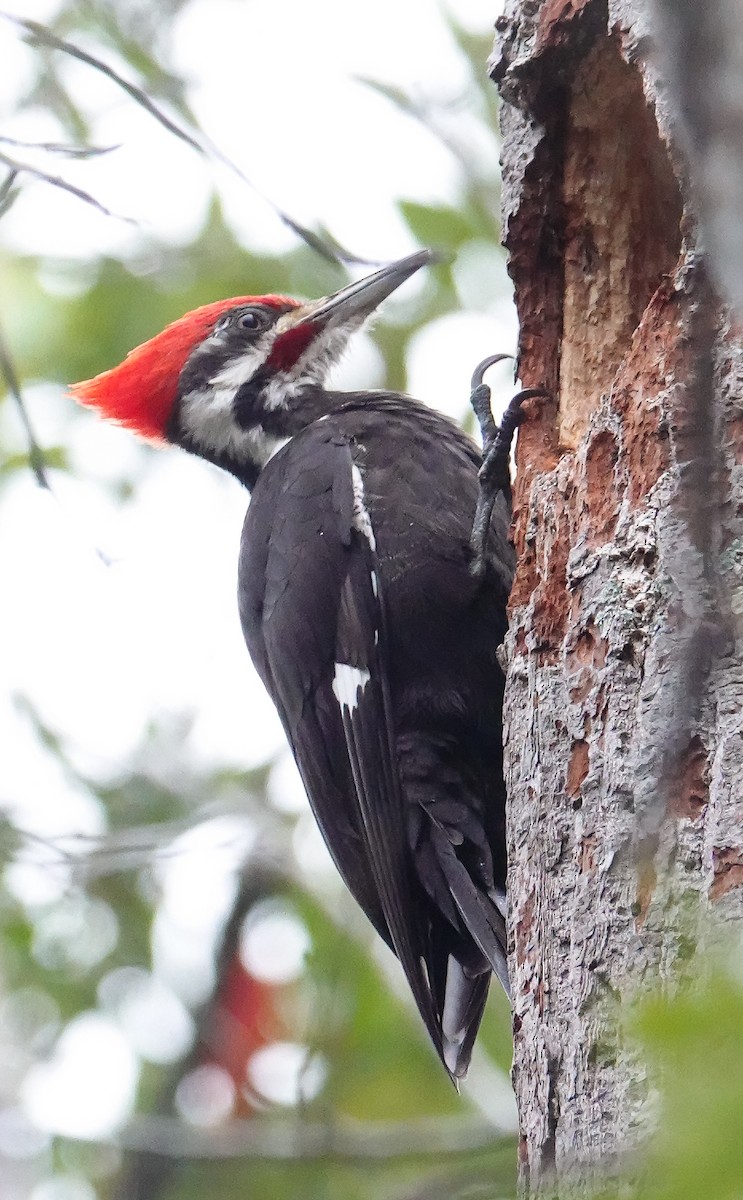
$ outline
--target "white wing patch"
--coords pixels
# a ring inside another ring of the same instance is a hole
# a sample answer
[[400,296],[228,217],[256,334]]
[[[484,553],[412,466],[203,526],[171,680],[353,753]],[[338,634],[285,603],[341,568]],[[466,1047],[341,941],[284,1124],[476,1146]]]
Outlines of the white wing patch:
[[444,1042],[444,1058],[449,1071],[456,1072],[461,1048],[467,1034],[467,1025],[463,1018],[464,1009],[463,1004],[469,991],[469,983],[458,961],[449,955],[447,965],[444,1005],[442,1016],[442,1030]]
[[332,690],[341,709],[347,708],[351,715],[358,706],[360,696],[364,691],[371,677],[370,673],[367,669],[355,667],[345,663],[335,663],[335,669]]
[[494,889],[487,892],[504,920],[507,921],[509,916],[507,894],[501,889]]
[[[366,506],[363,481],[361,473],[357,465],[353,463],[352,468],[353,500],[353,525],[367,540],[372,550],[376,552],[376,541],[369,512]],[[372,575],[372,585],[375,589],[376,594],[375,579]]]

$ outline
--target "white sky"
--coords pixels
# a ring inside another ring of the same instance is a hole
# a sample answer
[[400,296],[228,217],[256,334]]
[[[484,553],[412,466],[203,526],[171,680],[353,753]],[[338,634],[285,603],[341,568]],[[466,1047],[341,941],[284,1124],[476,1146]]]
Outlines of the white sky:
[[[235,600],[236,557],[246,495],[219,472],[176,451],[143,454],[127,433],[90,418],[69,426],[74,477],[55,480],[59,504],[37,490],[29,474],[8,487],[0,508],[0,536],[5,584],[0,594],[0,659],[10,692],[27,696],[83,766],[105,778],[127,759],[153,714],[195,713],[194,727],[183,752],[190,761],[250,766],[264,761],[284,746],[278,720],[250,665],[239,628]],[[388,260],[415,248],[394,206],[397,196],[443,204],[456,200],[460,170],[453,158],[426,130],[354,80],[366,74],[418,94],[456,101],[457,129],[468,137],[479,161],[498,152],[467,108],[467,73],[435,0],[378,0],[372,5],[317,1],[194,0],[177,21],[174,67],[192,82],[191,99],[205,132],[274,200],[307,224],[319,218],[355,253]],[[95,116],[94,141],[122,147],[97,161],[62,165],[65,176],[164,239],[186,240],[197,231],[215,178],[237,234],[271,251],[291,247],[292,237],[263,201],[223,169],[211,167],[167,134],[106,81],[76,62],[64,66],[70,86]],[[100,1133],[127,1114],[136,1072],[135,1054],[116,1016],[88,1014],[69,1034],[51,1065],[26,1087],[26,1111],[44,1127]],[[500,263],[493,264],[490,293],[476,264],[465,256],[455,267],[464,311],[423,330],[410,351],[410,392],[459,417],[465,411],[471,368],[488,353],[515,349],[516,325]],[[0,697],[5,793],[16,819],[42,837],[102,832],[103,817],[96,802],[70,783],[38,746],[23,719]],[[132,253],[140,236],[136,227],[106,218],[49,187],[33,186],[0,224],[4,246],[68,260],[70,281],[96,253]],[[7,112],[30,70],[31,52],[0,21],[0,108]],[[30,905],[62,896],[67,876],[44,867],[17,869],[11,884]],[[29,391],[29,405],[43,443],[66,429],[63,395],[43,385]],[[363,335],[334,381],[340,386],[375,386],[379,356]],[[69,1080],[83,1054],[95,1076],[96,1111],[69,1111]],[[471,30],[488,31],[502,7],[501,0],[455,0],[456,19]],[[101,484],[134,462],[140,482],[133,501],[116,509]],[[28,115],[6,120],[0,133],[29,140],[60,137],[52,122]],[[43,20],[57,7],[46,0],[23,0],[18,15]],[[507,370],[492,372],[503,399],[510,393]],[[178,909],[176,874],[168,890],[168,903]],[[281,787],[297,789],[284,765]],[[114,561],[104,566],[95,547]]]

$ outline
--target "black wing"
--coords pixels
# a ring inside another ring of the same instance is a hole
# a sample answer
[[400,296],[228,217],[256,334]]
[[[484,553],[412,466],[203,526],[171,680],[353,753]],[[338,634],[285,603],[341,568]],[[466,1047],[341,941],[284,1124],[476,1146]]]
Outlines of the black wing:
[[425,963],[430,960],[428,927],[423,923],[411,861],[396,759],[386,665],[386,635],[382,586],[371,527],[363,506],[362,483],[347,439],[324,420],[293,439],[264,469],[253,494],[242,537],[239,594],[242,626],[252,658],[280,714],[320,829],[343,879],[372,922],[398,956],[430,1036],[442,1056],[441,1015],[434,1000]]

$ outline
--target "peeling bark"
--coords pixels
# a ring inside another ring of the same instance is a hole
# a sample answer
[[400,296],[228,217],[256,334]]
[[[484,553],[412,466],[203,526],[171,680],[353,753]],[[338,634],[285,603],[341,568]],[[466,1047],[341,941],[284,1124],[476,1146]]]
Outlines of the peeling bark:
[[743,374],[743,347],[708,282],[683,165],[651,60],[645,5],[638,0],[508,0],[490,68],[503,96],[504,230],[521,323],[520,374],[525,386],[547,386],[556,400],[530,402],[529,419],[519,432],[513,532],[518,555],[507,644],[506,764],[509,795],[509,890],[513,933],[514,1083],[521,1116],[521,1193],[543,1197],[563,1188],[588,1189],[641,1146],[649,1131],[648,1088],[643,1065],[621,1038],[626,1003],[644,987],[673,988],[689,938],[711,910],[731,919],[743,918],[743,732],[739,710],[743,672],[743,423],[738,406]]

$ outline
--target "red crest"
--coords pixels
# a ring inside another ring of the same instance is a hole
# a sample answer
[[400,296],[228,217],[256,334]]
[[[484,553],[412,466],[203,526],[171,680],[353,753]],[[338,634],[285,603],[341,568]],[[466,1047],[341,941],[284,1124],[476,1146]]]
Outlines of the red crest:
[[282,307],[288,304],[296,307],[297,301],[281,296],[270,295],[259,297],[238,297],[217,301],[197,308],[169,325],[153,338],[131,350],[122,363],[90,379],[71,385],[68,392],[82,404],[97,409],[102,416],[128,428],[146,439],[162,443],[165,439],[165,432],[176,400],[179,376],[192,350],[210,334],[220,316],[231,308],[253,303]]

